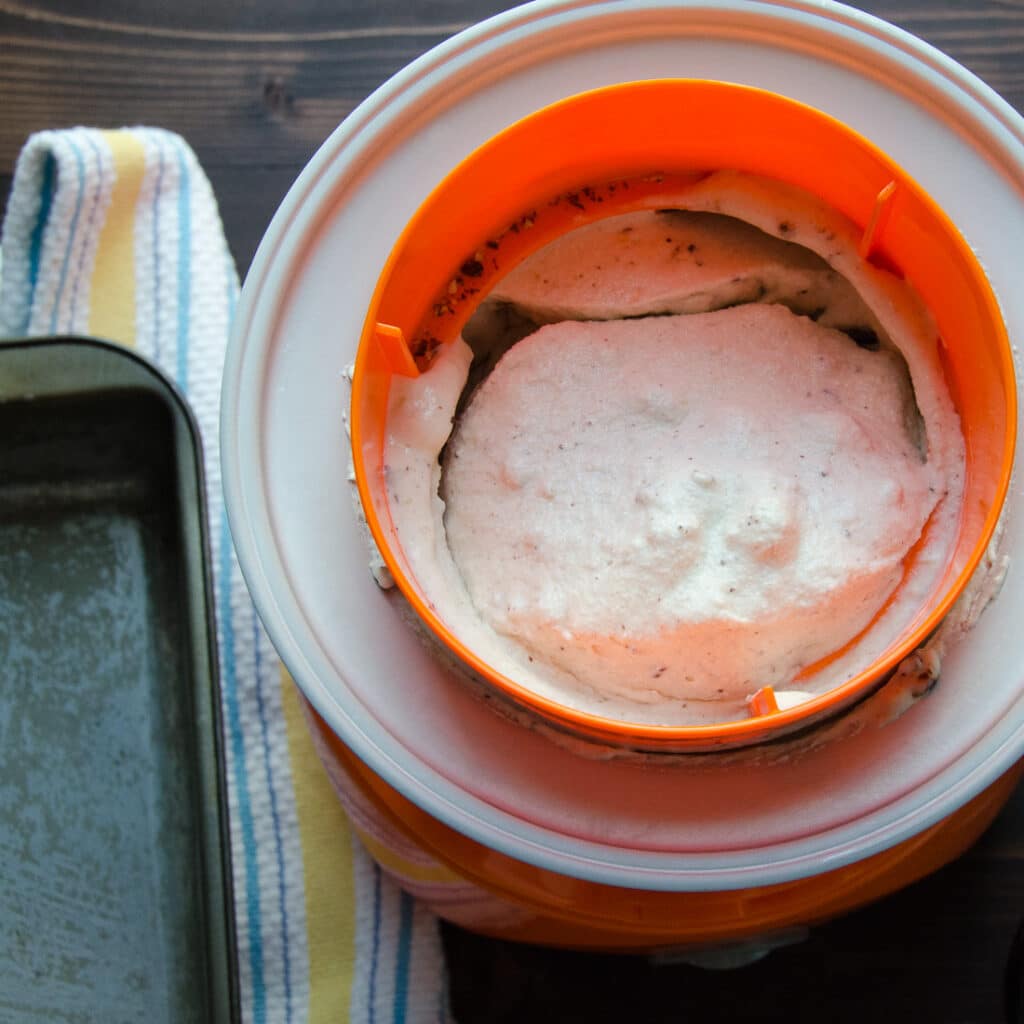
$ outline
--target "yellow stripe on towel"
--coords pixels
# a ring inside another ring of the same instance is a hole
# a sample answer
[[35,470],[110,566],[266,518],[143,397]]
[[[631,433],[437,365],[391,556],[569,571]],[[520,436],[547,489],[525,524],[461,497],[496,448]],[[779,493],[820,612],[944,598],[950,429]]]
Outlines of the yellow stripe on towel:
[[371,856],[381,867],[409,883],[455,884],[464,887],[468,884],[464,878],[441,864],[427,864],[415,862],[404,857],[372,835],[352,823],[351,826]]
[[117,341],[130,346],[135,343],[135,274],[134,221],[137,200],[145,169],[145,150],[139,138],[126,131],[104,131],[102,135],[112,154],[115,177],[106,219],[99,237],[90,291],[91,299],[88,327],[90,335]]
[[337,1023],[348,1019],[355,959],[355,893],[349,824],[308,734],[294,683],[283,667],[281,673],[282,704],[285,721],[303,860],[309,967],[309,1024]]

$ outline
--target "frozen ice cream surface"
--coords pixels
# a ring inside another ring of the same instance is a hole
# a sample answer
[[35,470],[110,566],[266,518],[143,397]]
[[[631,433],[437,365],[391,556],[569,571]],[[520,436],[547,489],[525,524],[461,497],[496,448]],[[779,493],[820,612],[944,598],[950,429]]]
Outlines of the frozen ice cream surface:
[[743,305],[711,313],[599,322],[566,321],[542,328],[510,349],[476,393],[450,441],[442,494],[448,543],[476,610],[495,631],[518,642],[534,659],[623,695],[653,691],[698,700],[741,699],[763,684],[784,685],[807,666],[842,647],[869,624],[903,576],[902,559],[919,537],[943,487],[907,432],[906,392],[891,354],[864,350],[847,337],[777,305]]

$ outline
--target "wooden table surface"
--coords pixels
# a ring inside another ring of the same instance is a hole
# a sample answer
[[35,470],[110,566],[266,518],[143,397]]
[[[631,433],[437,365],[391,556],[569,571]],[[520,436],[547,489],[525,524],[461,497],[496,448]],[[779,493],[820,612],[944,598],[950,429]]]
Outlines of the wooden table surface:
[[[291,0],[136,0],[0,0],[0,191],[6,197],[16,155],[28,134],[39,129],[75,125],[155,124],[180,132],[191,143],[212,181],[235,258],[243,274],[278,202],[317,146],[359,101],[410,60],[464,26],[511,6],[496,0]],[[460,1024],[536,1021],[665,1022],[760,1020],[831,1022],[893,1021],[953,1024],[1003,1020],[1003,971],[1014,930],[1024,914],[1024,789],[1020,789],[989,833],[963,859],[900,894],[813,931],[806,941],[743,969],[715,973],[677,964],[656,965],[640,958],[587,955],[516,946],[445,928],[454,1013]],[[860,5],[926,39],[978,74],[1024,112],[1024,2],[1020,0],[884,0]]]

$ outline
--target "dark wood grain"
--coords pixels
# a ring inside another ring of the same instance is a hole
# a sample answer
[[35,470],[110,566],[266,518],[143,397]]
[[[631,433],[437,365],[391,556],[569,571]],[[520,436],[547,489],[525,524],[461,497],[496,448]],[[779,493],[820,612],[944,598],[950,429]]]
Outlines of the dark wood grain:
[[[230,3],[154,0],[0,0],[0,97],[0,189],[6,197],[16,154],[31,131],[83,123],[107,127],[138,123],[157,124],[183,134],[195,149],[219,197],[228,238],[243,273],[281,197],[319,144],[353,107],[397,70],[459,28],[511,6],[496,0],[438,0],[414,4],[393,0],[301,0],[289,4],[260,0],[234,0]],[[1024,110],[1024,8],[1019,1],[922,3],[864,3],[860,6],[929,40],[974,71],[1019,108]]]
[[484,0],[443,0],[418,6],[396,2],[295,3],[245,2],[122,3],[1,0],[0,13],[0,94],[3,98],[0,135],[0,184],[6,197],[14,160],[28,134],[41,128],[86,124],[108,127],[141,123],[158,125],[183,134],[195,150],[218,196],[228,237],[240,271],[244,273],[269,220],[290,184],[321,142],[361,100],[411,60],[466,25],[507,6]]
[[[461,27],[507,7],[498,0],[442,0],[413,4],[392,0],[231,0],[0,0],[0,188],[5,198],[17,153],[31,131],[83,123],[106,127],[137,123],[158,124],[183,134],[194,147],[216,190],[231,248],[243,273],[282,195],[318,145],[355,105],[402,66]],[[776,952],[758,965],[719,974],[678,964],[657,966],[641,958],[586,955],[500,943],[445,927],[454,1011],[461,1024],[543,1021],[688,1022],[746,1020],[807,1022],[920,1021],[932,1024],[982,1024],[1002,1020],[1002,971],[1012,936],[1024,910],[1024,791],[1019,791],[993,828],[962,860],[894,897],[817,929],[803,944]],[[1019,109],[1024,111],[1024,1],[884,1],[861,6],[930,41],[975,72]]]

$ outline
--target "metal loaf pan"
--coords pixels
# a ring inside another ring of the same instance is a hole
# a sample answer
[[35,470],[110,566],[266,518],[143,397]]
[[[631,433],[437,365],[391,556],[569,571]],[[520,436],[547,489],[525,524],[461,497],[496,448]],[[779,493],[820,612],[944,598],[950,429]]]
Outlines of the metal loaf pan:
[[88,339],[61,338],[0,343],[0,1007],[3,1021],[207,1022],[239,1019],[226,800],[221,750],[212,588],[209,576],[201,450],[197,428],[184,399],[153,365],[119,346]]

